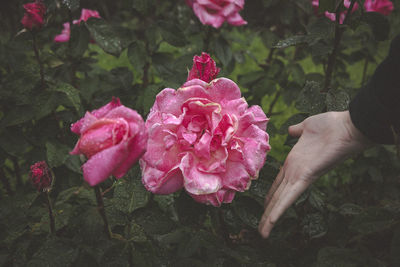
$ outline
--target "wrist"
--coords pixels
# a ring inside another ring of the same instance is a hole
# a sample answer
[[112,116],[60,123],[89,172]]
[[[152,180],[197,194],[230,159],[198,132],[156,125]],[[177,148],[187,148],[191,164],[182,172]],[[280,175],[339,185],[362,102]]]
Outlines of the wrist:
[[350,142],[353,143],[362,149],[364,149],[368,147],[373,145],[374,143],[361,132],[354,124],[351,118],[349,110],[345,110],[347,111],[339,112],[340,114],[341,112],[340,117],[341,116],[344,123],[344,127],[345,127],[348,133]]

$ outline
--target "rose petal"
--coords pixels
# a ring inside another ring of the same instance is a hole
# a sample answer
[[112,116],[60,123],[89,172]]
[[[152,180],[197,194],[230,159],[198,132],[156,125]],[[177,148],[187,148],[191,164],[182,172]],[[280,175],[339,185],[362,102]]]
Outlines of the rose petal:
[[188,152],[181,160],[180,168],[182,172],[184,179],[184,186],[187,191],[191,193],[196,195],[213,193],[218,191],[221,187],[221,180],[219,176],[213,174],[207,173],[200,171],[197,167],[197,163],[194,157]]
[[159,194],[169,194],[175,192],[183,187],[183,177],[181,172],[177,165],[175,168],[173,168],[167,172],[162,171],[147,165],[145,160],[140,160],[140,163],[142,171],[142,182],[146,188],[148,190],[154,193]]
[[119,166],[127,157],[127,147],[125,143],[120,143],[119,145],[113,146],[98,153],[93,156],[82,166],[83,170],[84,179],[88,182],[90,186],[94,186],[102,182],[108,178],[112,174],[115,169],[115,166]]
[[223,203],[231,203],[233,200],[235,195],[235,191],[232,190],[222,189],[215,193],[202,195],[198,195],[190,194],[194,200],[201,203],[210,204],[216,207],[218,207]]

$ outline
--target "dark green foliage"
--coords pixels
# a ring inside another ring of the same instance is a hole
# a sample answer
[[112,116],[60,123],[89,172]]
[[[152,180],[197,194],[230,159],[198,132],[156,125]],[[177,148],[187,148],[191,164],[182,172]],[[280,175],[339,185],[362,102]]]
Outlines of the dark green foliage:
[[[111,1],[77,0],[44,1],[48,7],[45,26],[34,33],[40,57],[40,65],[32,48],[32,32],[20,32],[24,1],[3,1],[0,6],[0,174],[0,266],[230,266],[288,267],[293,266],[400,266],[400,162],[392,146],[378,146],[353,157],[320,179],[297,200],[278,222],[268,240],[262,240],[256,229],[263,211],[264,198],[284,161],[289,149],[297,140],[287,136],[288,127],[320,112],[345,110],[360,86],[365,85],[376,66],[386,55],[390,39],[397,33],[400,23],[399,11],[395,10],[389,17],[357,10],[346,25],[338,25],[322,16],[315,16],[309,0],[247,0],[241,13],[248,23],[245,27],[235,27],[225,24],[219,29],[202,25],[184,1],[134,0]],[[185,82],[194,56],[207,51],[217,62],[223,76],[236,81],[248,103],[261,105],[270,118],[268,128],[272,149],[262,170],[246,192],[236,194],[234,201],[219,208],[197,203],[184,190],[168,195],[153,195],[143,187],[138,163],[124,178],[110,179],[101,184],[106,214],[114,237],[109,241],[105,232],[93,189],[83,182],[81,166],[85,159],[69,154],[79,137],[70,132],[70,125],[89,111],[108,103],[113,96],[120,98],[123,104],[146,116],[153,104],[156,96],[164,87],[178,88]],[[56,177],[50,196],[53,206],[56,234],[49,235],[49,220],[45,196],[35,191],[28,180],[29,165],[45,159]],[[72,26],[70,43],[53,43],[54,36],[61,31],[62,23],[77,19],[82,8],[97,9],[103,19],[92,19]],[[338,27],[343,30],[329,87],[324,89],[329,56],[334,49]],[[320,0],[319,14],[343,8],[339,0]],[[400,8],[400,2],[395,0],[395,7]]]

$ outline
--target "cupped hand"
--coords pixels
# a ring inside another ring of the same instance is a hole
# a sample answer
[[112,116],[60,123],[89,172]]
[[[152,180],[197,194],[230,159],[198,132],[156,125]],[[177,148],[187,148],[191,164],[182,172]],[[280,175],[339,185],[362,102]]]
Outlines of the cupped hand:
[[272,185],[265,199],[265,210],[263,215],[259,224],[259,231],[263,238],[267,238],[279,218],[292,203],[319,177],[352,154],[361,151],[370,145],[370,142],[353,124],[350,117],[349,111],[341,112],[329,112],[316,115],[308,118],[299,124],[289,127],[289,135],[300,138],[288,155],[283,166]]

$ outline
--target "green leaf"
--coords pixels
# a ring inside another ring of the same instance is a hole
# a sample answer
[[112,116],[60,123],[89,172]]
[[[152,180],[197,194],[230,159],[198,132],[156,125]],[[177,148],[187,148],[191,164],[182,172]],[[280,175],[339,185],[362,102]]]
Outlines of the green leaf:
[[161,235],[166,234],[172,231],[176,227],[172,220],[167,217],[161,210],[154,208],[148,208],[146,209],[142,209],[135,211],[134,216],[134,222],[141,226],[148,235]]
[[149,193],[144,187],[139,176],[137,176],[128,180],[119,180],[117,185],[114,190],[113,203],[116,209],[121,211],[127,214],[129,214],[138,209],[145,206],[149,199]]
[[82,108],[81,105],[80,95],[79,97],[79,91],[71,85],[66,83],[62,83],[55,87],[54,88],[53,90],[55,91],[64,93],[68,98],[74,107],[79,114]]
[[110,72],[110,83],[116,88],[121,89],[126,91],[130,91],[132,87],[133,79],[133,74],[131,70],[129,68],[125,67],[119,67],[112,69]]
[[391,242],[390,257],[391,266],[400,266],[400,227],[397,227],[396,231],[395,231]]
[[96,44],[100,46],[105,52],[118,57],[122,51],[122,43],[120,38],[116,31],[112,26],[107,23],[102,19],[90,18],[85,24]]
[[65,239],[57,238],[49,238],[42,247],[40,247],[38,251],[33,255],[32,260],[26,265],[30,267],[37,266],[39,267],[44,266],[69,266],[73,265],[73,263],[77,258],[79,254],[79,250],[77,249],[76,244],[74,244],[70,241]]
[[335,12],[337,5],[339,1],[337,0],[319,0],[318,13],[323,14],[321,13],[325,13],[325,11],[331,12],[331,13]]
[[345,216],[352,216],[359,215],[363,210],[363,208],[355,204],[351,203],[346,203],[339,207],[339,213]]
[[48,142],[46,143],[47,157],[47,161],[50,167],[52,168],[61,166],[65,162],[68,157],[70,149],[70,148],[64,145],[57,143],[58,144]]
[[307,234],[311,239],[315,238],[318,238],[324,236],[327,232],[327,226],[323,217],[320,213],[312,213],[314,214],[310,214],[306,215],[302,222],[303,228],[303,233]]
[[163,21],[158,23],[159,26],[161,35],[164,40],[168,43],[172,45],[177,47],[181,47],[185,46],[188,42],[186,38],[182,29],[181,30],[178,24],[167,21]]
[[71,49],[70,49],[72,57],[77,58],[81,58],[87,49],[90,41],[90,35],[86,27],[79,25],[73,25],[71,31],[70,43]]
[[273,47],[274,48],[285,48],[291,46],[299,45],[300,44],[307,43],[309,39],[308,38],[306,35],[296,35],[287,38],[283,40],[278,41]]
[[231,46],[227,41],[227,40],[221,37],[217,38],[214,43],[214,48],[215,54],[224,66],[226,66],[229,64],[233,57]]
[[145,13],[150,10],[150,9],[153,5],[154,4],[154,0],[133,0],[133,5],[132,5],[134,9],[135,9],[141,13]]
[[75,10],[79,9],[80,5],[80,0],[62,0],[62,3],[68,7],[71,11],[75,11]]
[[306,44],[313,45],[321,39],[325,39],[332,35],[334,31],[334,23],[326,19],[319,19],[314,22],[307,27],[308,35],[295,35],[279,41],[272,47],[277,48],[284,48],[301,44]]
[[383,41],[388,39],[390,31],[390,25],[388,20],[387,17],[379,13],[373,12],[365,12],[362,17],[362,21],[366,22],[370,27],[373,33],[376,40],[379,41]]
[[55,111],[57,107],[61,104],[63,98],[60,98],[58,94],[53,92],[44,91],[36,96],[34,101],[35,101],[34,109],[35,119],[39,120],[45,117]]
[[326,100],[327,110],[330,111],[343,111],[347,110],[350,102],[350,97],[345,91],[341,90],[329,90],[329,91],[326,96]]
[[373,207],[366,210],[356,217],[350,225],[349,227],[352,231],[357,232],[361,234],[369,234],[383,231],[387,229],[393,225],[396,221],[392,213],[381,208]]
[[325,101],[326,97],[324,94],[320,93],[321,89],[320,84],[316,82],[312,81],[307,81],[304,87],[298,96],[296,103],[296,107],[299,111],[311,114],[312,115],[320,113],[325,107]]
[[130,236],[130,240],[140,243],[146,242],[148,240],[145,233],[144,228],[139,225],[133,222],[130,224],[130,228],[129,232]]
[[319,211],[323,211],[325,206],[324,199],[324,194],[319,190],[317,188],[313,186],[311,189],[310,194],[308,200],[311,206]]
[[245,224],[253,228],[253,229],[257,229],[259,221],[263,211],[262,207],[252,199],[247,197],[242,197],[238,199],[238,200],[234,202],[234,210],[235,212]]
[[8,128],[8,129],[1,133],[0,136],[0,147],[9,154],[15,156],[22,156],[29,148],[31,146],[27,141],[24,135],[21,131],[22,130],[18,129]]
[[305,74],[303,69],[300,64],[292,64],[294,65],[289,65],[289,70],[291,74],[291,76],[293,81],[301,86],[304,85],[305,81]]
[[333,267],[331,266],[349,267],[364,266],[365,262],[363,257],[355,250],[351,249],[347,249],[331,247],[327,247],[322,249],[318,251],[317,262],[316,267]]
[[146,48],[144,42],[140,41],[136,41],[132,43],[131,43],[128,48],[128,57],[129,61],[134,68],[134,69],[140,73],[143,73],[143,68],[145,65],[148,59]]
[[16,106],[7,112],[6,114],[1,121],[0,126],[3,127],[13,126],[25,123],[32,120],[34,117],[35,113],[33,107],[29,105],[25,105],[21,106]]

